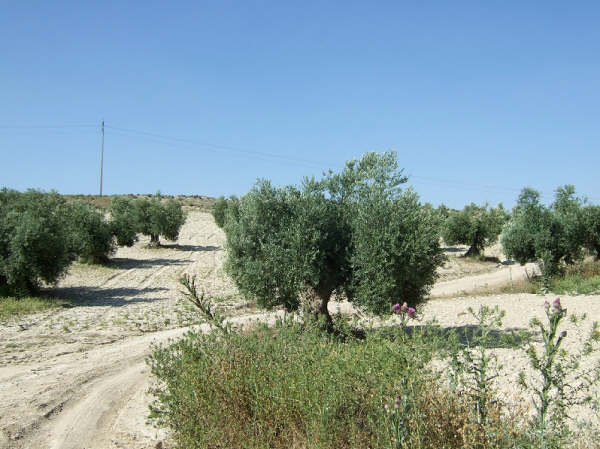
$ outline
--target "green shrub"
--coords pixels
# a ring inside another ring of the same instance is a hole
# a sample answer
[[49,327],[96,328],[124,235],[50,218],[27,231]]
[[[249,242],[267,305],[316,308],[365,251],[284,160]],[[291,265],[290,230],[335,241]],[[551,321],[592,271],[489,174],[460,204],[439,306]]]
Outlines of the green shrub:
[[54,283],[64,274],[73,260],[77,257],[72,247],[71,228],[68,223],[69,209],[64,199],[55,192],[45,193],[35,190],[31,190],[21,193],[3,188],[0,192],[0,287],[8,294],[19,296],[36,291],[41,282]]
[[461,211],[450,212],[447,219],[445,220],[442,232],[442,236],[446,244],[450,245],[459,244],[465,244],[470,246],[465,256],[481,256],[485,247],[495,243],[507,218],[507,215],[501,203],[497,208],[488,208],[487,204],[480,207],[473,203],[468,205]]
[[224,228],[227,238],[227,254],[226,269],[242,292],[256,299],[259,305],[269,308],[280,304],[294,310],[300,306],[316,314],[325,314],[330,323],[327,304],[333,292],[345,293],[351,302],[373,313],[389,313],[393,304],[402,300],[414,305],[421,302],[434,281],[437,267],[442,263],[443,257],[439,242],[438,222],[433,211],[419,204],[417,195],[410,190],[403,191],[399,186],[407,181],[398,169],[396,153],[389,152],[384,154],[368,153],[359,161],[350,161],[341,173],[329,172],[322,180],[305,179],[301,186],[274,187],[266,180],[259,181],[252,190],[228,208]]
[[258,448],[323,447],[340,448],[389,447],[392,437],[385,405],[392,407],[401,387],[408,391],[423,390],[424,368],[431,354],[425,351],[416,351],[411,339],[396,342],[374,338],[363,342],[351,340],[343,344],[319,331],[317,326],[307,323],[301,324],[288,321],[278,323],[274,329],[261,326],[249,332],[227,334],[227,338],[216,334],[189,333],[180,341],[170,346],[157,349],[150,358],[151,371],[163,382],[164,389],[155,391],[158,399],[152,406],[152,417],[157,424],[171,427],[175,441],[181,448]]
[[567,267],[563,275],[552,280],[551,291],[557,294],[596,294],[600,293],[600,261],[585,261],[585,262]]
[[[215,311],[213,302],[198,293],[194,278],[185,275],[180,280],[187,298],[210,325],[204,332],[188,332],[180,341],[156,347],[147,361],[160,383],[151,391],[154,395],[150,417],[155,425],[169,427],[178,448],[357,448],[434,449],[442,448],[521,449],[599,447],[589,443],[590,433],[582,429],[573,431],[562,425],[571,404],[590,404],[593,400],[589,394],[600,380],[600,365],[581,371],[579,362],[599,349],[600,333],[595,322],[587,339],[576,355],[558,349],[566,333],[557,334],[558,323],[566,314],[558,299],[552,304],[556,313],[548,313],[550,330],[537,321],[545,344],[545,352],[540,355],[531,346],[527,349],[534,371],[533,378],[520,377],[519,381],[534,397],[534,404],[543,418],[532,419],[526,407],[506,408],[493,381],[504,371],[492,351],[496,348],[515,348],[533,341],[527,332],[501,331],[503,311],[483,306],[478,311],[468,310],[478,323],[472,328],[441,329],[428,322],[423,326],[406,327],[416,312],[405,304],[392,307],[401,319],[399,325],[379,328],[355,329],[356,323],[339,315],[334,325],[335,333],[326,333],[313,317],[286,313],[271,326],[261,323],[247,329],[236,328]],[[441,359],[450,362],[448,369],[437,373],[432,369]],[[571,320],[576,323],[585,318],[572,316]],[[536,375],[544,379],[541,385],[535,381]],[[446,373],[450,374],[448,387],[445,381]],[[550,429],[549,422],[560,425]]]
[[110,224],[104,219],[104,213],[98,210],[87,202],[79,201],[75,201],[70,204],[68,209],[69,215],[67,219],[70,227],[69,235],[71,240],[71,244],[74,251],[84,263],[106,263],[109,257],[116,249],[113,239],[112,229]]
[[404,448],[425,449],[481,447],[492,448],[516,447],[522,435],[517,416],[502,413],[498,401],[491,401],[487,410],[484,431],[473,413],[473,403],[457,392],[446,388],[443,381],[427,368],[441,342],[442,335],[429,326],[408,331],[400,327],[367,332],[364,339],[343,338],[322,332],[314,320],[297,321],[292,314],[277,322],[273,328],[260,325],[248,331],[206,334],[191,332],[174,344],[155,348],[148,362],[154,375],[160,380],[160,387],[153,390],[155,400],[151,407],[151,419],[156,425],[169,427],[177,447],[184,448],[357,448]]

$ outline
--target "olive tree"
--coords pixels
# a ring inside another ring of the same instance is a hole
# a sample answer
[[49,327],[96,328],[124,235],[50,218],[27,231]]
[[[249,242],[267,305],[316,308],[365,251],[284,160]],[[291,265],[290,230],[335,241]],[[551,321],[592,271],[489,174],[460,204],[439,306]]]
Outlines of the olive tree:
[[137,228],[138,230],[136,210],[133,199],[125,197],[118,196],[112,198],[109,209],[110,217],[110,222],[112,233],[115,237],[118,246],[132,246],[137,240]]
[[226,269],[242,292],[256,299],[259,305],[267,308],[283,305],[290,309],[302,308],[317,315],[323,315],[331,322],[327,307],[333,293],[344,294],[348,300],[363,310],[378,314],[388,313],[394,303],[402,301],[415,305],[424,300],[436,277],[436,270],[444,259],[439,243],[439,223],[433,210],[423,207],[414,191],[400,189],[407,179],[398,168],[397,157],[393,151],[382,154],[367,153],[361,159],[348,162],[340,173],[329,171],[319,180],[306,177],[300,186],[275,187],[268,180],[259,180],[253,188],[238,201],[229,204],[224,225],[227,241]]
[[564,229],[564,235],[566,251],[564,258],[566,263],[570,264],[583,258],[583,248],[586,238],[586,231],[583,214],[583,205],[584,201],[576,195],[575,187],[572,185],[565,185],[555,189],[555,200],[550,207],[556,214],[558,219]]
[[176,240],[182,225],[185,223],[186,216],[180,203],[172,199],[167,200],[166,203],[162,203],[160,193],[152,198],[138,198],[133,203],[135,215],[136,228],[139,233],[150,236],[150,241],[149,246],[160,246],[159,238],[161,235],[168,240]]
[[211,207],[211,212],[214,218],[216,224],[221,228],[223,228],[228,214],[228,209],[234,205],[238,201],[237,197],[232,195],[227,199],[223,196],[216,198]]
[[132,246],[137,240],[137,234],[141,233],[150,237],[149,247],[160,246],[160,235],[169,240],[177,240],[180,230],[186,219],[186,215],[180,203],[172,199],[163,202],[162,197],[159,193],[151,198],[138,198],[116,197],[111,200],[110,209],[112,232],[119,246]]
[[501,240],[506,255],[523,264],[533,261],[538,262],[541,268],[546,288],[550,279],[561,272],[561,263],[569,263],[580,258],[582,241],[577,221],[577,214],[567,212],[559,203],[564,200],[563,191],[559,188],[557,192],[557,201],[549,208],[540,203],[540,193],[530,188],[525,188],[520,195],[510,220],[504,228]]
[[452,245],[457,244],[465,244],[470,246],[465,255],[466,256],[481,256],[485,247],[495,243],[499,236],[507,216],[502,204],[495,208],[489,208],[487,204],[482,206],[472,203],[469,205],[465,206],[463,210],[450,212],[444,223],[442,232],[442,236],[446,244]]
[[596,205],[588,205],[583,208],[582,215],[583,224],[585,232],[585,238],[584,243],[587,248],[595,252],[595,259],[596,261],[600,260],[600,206]]
[[81,201],[75,201],[69,205],[67,218],[69,230],[70,243],[74,252],[78,255],[83,262],[100,264],[108,261],[109,256],[115,252],[116,248],[114,241],[111,225],[106,220],[103,213],[88,203]]
[[29,190],[22,193],[13,190],[4,189],[0,190],[0,288],[5,293],[19,296],[36,291],[41,282],[54,283],[64,274],[77,255],[71,244],[70,227],[68,223],[69,209],[64,199],[56,192],[45,193],[37,190]]

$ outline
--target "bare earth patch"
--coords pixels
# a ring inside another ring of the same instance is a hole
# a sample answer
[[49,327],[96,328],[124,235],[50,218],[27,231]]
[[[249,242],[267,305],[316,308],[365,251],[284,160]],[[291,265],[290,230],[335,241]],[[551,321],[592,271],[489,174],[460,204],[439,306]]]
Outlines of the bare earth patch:
[[[208,213],[192,211],[177,242],[167,242],[162,249],[146,249],[142,240],[131,248],[120,248],[108,268],[76,265],[56,289],[58,296],[72,298],[76,307],[0,322],[0,448],[73,448],[102,449],[113,448],[134,449],[162,447],[166,435],[146,424],[149,399],[150,377],[144,359],[150,353],[152,342],[164,342],[182,335],[195,318],[180,300],[178,277],[185,273],[196,275],[198,286],[211,297],[218,297],[222,308],[239,323],[257,319],[272,319],[274,314],[258,314],[240,296],[222,269],[224,236]],[[507,311],[505,329],[526,328],[530,318],[542,315],[543,296],[523,294],[429,300],[422,312],[426,320],[435,316],[442,326],[457,327],[472,325],[473,321],[465,312],[469,306],[477,309],[480,304],[497,305]],[[433,297],[453,294],[485,285],[494,285],[525,276],[525,269],[516,265],[500,265],[494,262],[480,263],[457,258],[460,248],[441,271],[441,279],[432,292]],[[506,369],[498,386],[509,398],[518,392],[514,386],[516,374],[527,362],[522,352],[497,349]],[[572,312],[586,312],[591,320],[600,318],[600,296],[563,297],[563,304]],[[583,335],[569,323],[567,348],[575,348]],[[352,310],[346,304],[333,303],[330,310]],[[503,260],[493,247],[487,254]]]

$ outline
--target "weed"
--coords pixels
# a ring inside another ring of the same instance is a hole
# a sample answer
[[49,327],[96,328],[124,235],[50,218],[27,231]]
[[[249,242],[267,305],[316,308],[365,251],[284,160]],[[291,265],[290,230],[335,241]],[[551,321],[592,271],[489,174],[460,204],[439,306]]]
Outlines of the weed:
[[19,317],[38,312],[47,311],[70,306],[70,302],[62,299],[41,297],[23,297],[19,298],[13,297],[4,297],[0,299],[0,320],[5,320],[11,317]]
[[[525,373],[521,372],[519,382],[522,387],[533,391],[535,395],[534,402],[536,413],[534,424],[534,435],[542,448],[554,447],[572,436],[566,424],[569,408],[574,405],[589,404],[594,400],[590,392],[593,386],[600,382],[600,364],[582,369],[581,361],[599,349],[600,333],[597,322],[593,323],[590,333],[579,352],[574,354],[567,353],[561,346],[568,333],[564,330],[559,333],[560,322],[567,316],[567,310],[561,306],[560,298],[556,298],[551,306],[548,302],[544,303],[547,324],[536,318],[531,321],[531,328],[539,330],[543,341],[543,348],[540,353],[532,344],[528,347],[527,352],[532,366],[538,375],[538,379],[527,379]],[[585,316],[570,318],[574,322],[583,321]]]

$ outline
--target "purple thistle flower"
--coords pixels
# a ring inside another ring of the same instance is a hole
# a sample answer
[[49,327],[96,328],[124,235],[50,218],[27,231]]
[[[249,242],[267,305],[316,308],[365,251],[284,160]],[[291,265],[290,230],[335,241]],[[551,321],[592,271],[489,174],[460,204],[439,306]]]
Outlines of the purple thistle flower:
[[405,313],[407,313],[409,309],[408,304],[407,306],[407,302],[404,302],[401,307],[401,311]]
[[553,306],[555,310],[560,312],[562,309],[560,299],[560,297],[557,297],[553,302]]
[[415,315],[416,311],[414,308],[410,307],[409,307],[407,311],[407,315],[412,318]]
[[402,397],[398,395],[395,401],[394,407],[396,410],[399,409],[402,402]]
[[398,304],[394,304],[392,308],[394,312],[395,312],[399,311],[401,307],[400,304],[396,303]]

